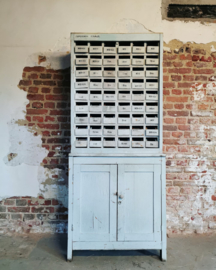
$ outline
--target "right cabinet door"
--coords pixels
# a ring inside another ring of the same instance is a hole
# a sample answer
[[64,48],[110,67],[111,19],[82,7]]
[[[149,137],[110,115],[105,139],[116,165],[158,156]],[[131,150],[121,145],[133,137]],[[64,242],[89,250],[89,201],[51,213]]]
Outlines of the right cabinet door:
[[118,165],[118,241],[161,241],[161,165],[126,165]]

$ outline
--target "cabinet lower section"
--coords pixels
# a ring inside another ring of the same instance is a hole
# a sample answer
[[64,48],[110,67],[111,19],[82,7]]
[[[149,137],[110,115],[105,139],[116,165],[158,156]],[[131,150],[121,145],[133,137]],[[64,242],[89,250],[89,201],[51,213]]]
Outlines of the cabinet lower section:
[[72,260],[72,250],[87,249],[94,250],[123,249],[160,249],[162,252],[162,259],[166,261],[166,232],[165,209],[165,157],[142,157],[138,158],[104,157],[70,157],[69,194],[68,252],[68,260]]

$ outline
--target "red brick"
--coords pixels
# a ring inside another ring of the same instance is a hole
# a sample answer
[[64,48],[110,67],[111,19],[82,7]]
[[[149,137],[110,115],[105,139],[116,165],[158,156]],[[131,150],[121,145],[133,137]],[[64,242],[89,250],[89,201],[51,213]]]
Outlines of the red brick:
[[178,146],[178,151],[181,152],[188,152],[188,147],[186,146]]
[[188,101],[188,97],[168,97],[165,99],[169,102],[187,102]]
[[19,85],[20,86],[28,86],[32,84],[32,81],[30,80],[20,80]]
[[169,138],[170,136],[170,132],[165,132],[164,130],[163,135],[164,138]]
[[54,80],[63,80],[64,77],[62,75],[54,74]]
[[54,122],[55,121],[55,117],[47,116],[45,118],[45,122]]
[[30,211],[30,207],[9,207],[7,208],[8,212],[29,212]]
[[202,56],[200,59],[200,61],[207,62],[212,62],[212,58],[210,56],[208,57]]
[[194,76],[192,75],[183,75],[183,81],[194,81]]
[[179,192],[179,188],[177,187],[168,187],[167,189],[167,193],[170,194],[178,194]]
[[46,100],[67,100],[68,98],[68,96],[64,95],[46,95]]
[[187,111],[168,111],[168,115],[171,116],[177,117],[182,116],[188,116],[189,114],[189,112]]
[[49,150],[49,145],[44,145],[43,143],[42,147],[47,148],[45,149]]
[[182,90],[178,89],[172,89],[172,94],[177,95],[181,95],[182,94]]
[[49,88],[43,87],[41,90],[42,93],[50,93],[51,89]]
[[192,60],[193,61],[199,61],[200,57],[197,55],[193,55]]
[[174,123],[174,119],[172,118],[165,118],[163,119],[164,123],[169,124],[173,124]]
[[27,114],[33,114],[38,115],[39,113],[39,115],[48,113],[48,110],[44,109],[27,109]]
[[174,108],[177,109],[183,109],[184,107],[184,105],[182,104],[174,104]]
[[163,56],[163,60],[175,60],[177,57],[177,55],[173,55],[165,54]]
[[163,76],[163,81],[169,81],[169,76]]
[[59,94],[63,93],[63,88],[54,88],[53,91],[54,94]]
[[52,145],[52,150],[62,150],[62,145],[54,145],[53,147]]
[[33,102],[32,104],[32,108],[43,108],[43,104],[40,102]]
[[48,80],[43,80],[45,81],[41,80],[43,81],[39,80],[35,80],[33,81],[35,85],[40,85],[51,86],[55,86],[56,84],[57,83],[51,80],[50,81]]
[[42,122],[43,122],[44,118],[41,116],[33,116],[33,121]]
[[190,88],[192,85],[192,83],[182,82],[184,83],[178,83],[178,87],[183,88]]
[[173,109],[173,104],[163,104],[163,108],[166,109]]
[[70,111],[68,110],[51,110],[50,113],[50,115],[70,115]]
[[172,62],[163,62],[163,67],[172,67]]
[[194,74],[213,74],[214,72],[214,70],[212,69],[193,69]]
[[201,54],[205,55],[206,53],[207,52],[203,49],[197,49],[199,48],[193,50],[193,54]]
[[51,143],[59,143],[57,144],[65,143],[69,143],[69,139],[63,138],[51,138],[47,139],[47,141],[48,145],[49,143],[53,144]]
[[163,130],[172,131],[176,131],[177,130],[177,126],[169,125],[163,125]]
[[26,120],[29,122],[31,122],[31,117],[30,116],[26,116]]
[[51,102],[45,102],[44,105],[45,108],[55,108],[55,103]]
[[176,123],[179,124],[186,124],[186,118],[176,118]]
[[201,76],[196,76],[195,79],[197,81],[207,81],[207,76],[199,75]]
[[184,132],[172,132],[172,136],[178,138],[182,137],[183,133]]
[[185,194],[190,194],[191,192],[191,188],[189,187],[183,187],[180,189],[180,193]]
[[183,65],[183,63],[181,62],[173,62],[173,66],[176,67],[182,67]]
[[62,133],[62,131],[53,131],[52,130],[51,135],[56,136],[60,136]]
[[178,141],[180,140],[174,139],[164,139],[163,142],[164,145],[167,145],[165,144],[170,145],[178,145],[179,144]]
[[180,60],[192,60],[192,56],[190,54],[184,55],[182,54],[179,56]]
[[163,90],[163,95],[170,95],[170,90]]
[[187,131],[190,130],[190,125],[178,125],[178,129],[183,131]]
[[171,75],[171,80],[174,81],[181,81],[181,76],[177,75]]
[[58,121],[61,122],[67,122],[67,117],[63,117],[59,116],[61,117],[57,117]]
[[31,93],[38,93],[38,88],[36,87],[29,87],[28,92]]
[[28,77],[28,79],[38,79],[38,75],[36,74],[29,74]]
[[28,94],[27,97],[27,99],[32,100],[44,100],[44,95],[36,94]]
[[187,63],[186,61],[186,66],[188,67],[192,67],[193,65],[192,61],[188,61]]
[[165,82],[164,84],[163,82],[163,87],[166,88],[174,88],[175,87],[175,83],[169,82]]
[[26,72],[44,72],[45,70],[45,68],[40,66],[37,66],[33,67],[25,67],[24,70]]
[[45,128],[46,129],[59,129],[59,124],[37,124],[38,126],[39,127],[43,129]]
[[209,109],[209,105],[207,104],[199,104],[198,107],[199,110],[208,110]]
[[42,135],[45,136],[50,136],[50,131],[42,131]]
[[212,195],[211,199],[214,201],[216,201],[216,196],[214,195]]
[[177,147],[175,146],[166,146],[166,152],[169,152],[174,153],[172,152],[177,152]]
[[58,200],[54,199],[52,199],[52,205],[59,205],[60,204]]

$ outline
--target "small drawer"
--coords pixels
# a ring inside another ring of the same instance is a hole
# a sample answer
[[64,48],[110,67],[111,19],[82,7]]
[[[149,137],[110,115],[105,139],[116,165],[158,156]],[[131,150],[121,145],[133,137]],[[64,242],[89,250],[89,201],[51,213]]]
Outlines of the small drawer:
[[144,116],[142,115],[133,115],[132,118],[132,124],[144,124]]
[[124,127],[120,128],[122,127],[119,127],[118,132],[118,136],[130,136],[130,128],[125,129]]
[[152,83],[154,82],[146,82],[146,89],[158,89],[158,83],[156,82]]
[[116,135],[116,131],[114,126],[113,128],[111,127],[104,127],[104,128],[103,132],[104,136],[115,136]]
[[106,112],[115,112],[115,105],[111,105],[104,103],[103,111]]
[[75,135],[82,136],[87,136],[88,134],[88,130],[87,126],[79,126],[81,127],[76,127],[75,130]]
[[156,59],[152,58],[147,58],[146,61],[146,65],[159,65],[159,59],[154,58]]
[[118,99],[121,100],[130,100],[131,96],[130,94],[124,93],[119,93],[118,95]]
[[88,104],[87,106],[81,105],[76,105],[75,107],[75,111],[78,112],[87,112],[88,110]]
[[119,59],[118,61],[118,65],[121,66],[126,66],[130,65],[131,61],[130,59]]
[[118,71],[118,77],[130,77],[131,75],[131,71]]
[[115,77],[116,75],[116,71],[108,70],[104,70],[103,75],[105,77]]
[[87,138],[83,140],[79,139],[76,139],[75,143],[75,147],[78,148],[86,148],[88,144],[87,139]]
[[115,89],[116,87],[116,83],[114,83],[104,82],[104,89]]
[[101,112],[102,110],[102,105],[94,105],[90,104],[90,112]]
[[157,101],[158,99],[158,94],[146,94],[146,100],[152,100]]
[[118,120],[118,124],[130,124],[130,115],[119,115]]
[[120,105],[119,103],[118,110],[120,112],[127,112],[131,111],[131,106],[129,105]]
[[143,92],[139,93],[139,91],[134,91],[138,93],[133,93],[132,96],[132,100],[137,101],[139,101],[144,100],[144,96]]
[[93,126],[94,127],[90,127],[90,136],[101,136],[102,135],[102,131],[101,127]]
[[144,83],[132,83],[132,88],[135,89],[144,89]]
[[144,136],[144,128],[142,127],[138,128],[140,127],[132,127],[132,136]]
[[102,53],[102,46],[90,46],[89,51],[91,53]]
[[78,124],[87,124],[88,122],[88,117],[75,117],[75,123]]
[[146,143],[146,148],[158,148],[158,141],[146,141],[146,142],[145,145]]
[[116,47],[104,47],[104,54],[115,54],[117,52]]
[[100,82],[90,82],[90,89],[102,89],[102,83]]
[[103,59],[103,65],[116,65],[116,59]]
[[104,96],[104,100],[109,101],[115,101],[116,99],[115,91],[110,91],[111,92],[115,92],[113,93],[105,93],[109,91],[107,91],[105,91]]
[[90,65],[99,66],[103,65],[102,64],[102,59],[90,59]]
[[131,88],[131,84],[129,83],[123,83],[119,82],[118,84],[118,88],[121,89],[130,89]]
[[100,70],[90,70],[90,77],[102,77],[102,71]]
[[146,132],[146,136],[158,136],[158,129],[147,129]]
[[92,148],[101,148],[102,147],[102,143],[100,139],[100,141],[98,140],[93,140],[91,137],[89,144],[91,149]]
[[132,76],[135,77],[144,77],[144,71],[132,71]]
[[116,147],[116,143],[115,139],[111,140],[104,138],[103,145],[104,147],[111,148],[115,148]]
[[158,117],[154,117],[148,116],[150,117],[146,117],[146,124],[158,124]]
[[116,122],[116,120],[115,115],[104,115],[104,116],[103,120],[104,124],[115,124]]
[[144,59],[132,59],[132,65],[144,65]]
[[75,95],[75,99],[78,100],[87,100],[88,98],[88,92],[86,91],[79,90],[77,91],[76,91]]
[[102,118],[100,117],[98,117],[90,116],[90,124],[101,124],[102,122]]
[[146,73],[146,77],[158,77],[158,71],[156,70],[147,70]]
[[158,112],[158,106],[148,106],[147,104],[146,108],[146,112]]
[[135,112],[144,112],[144,105],[140,105],[136,104],[138,105],[132,105],[132,111]]
[[82,88],[88,88],[88,81],[82,81],[84,82],[79,81],[81,82],[75,82],[75,88],[79,89]]
[[77,66],[78,65],[88,65],[88,58],[76,58],[75,62]]
[[145,51],[145,47],[143,46],[133,46],[132,50],[134,54],[135,53],[144,53]]
[[76,77],[87,77],[88,75],[88,70],[87,69],[85,70],[76,70],[75,73]]
[[118,142],[118,147],[121,148],[129,148],[130,146],[130,141],[128,140],[119,139]]
[[75,46],[75,53],[87,53],[88,51],[88,46]]
[[131,53],[131,47],[129,46],[119,46],[118,49],[118,53]]
[[159,53],[159,46],[147,46],[147,53]]
[[90,94],[90,100],[91,100],[95,101],[93,100],[98,101],[102,100],[102,94]]
[[141,140],[137,139],[132,139],[132,148],[144,148],[144,141],[142,138]]

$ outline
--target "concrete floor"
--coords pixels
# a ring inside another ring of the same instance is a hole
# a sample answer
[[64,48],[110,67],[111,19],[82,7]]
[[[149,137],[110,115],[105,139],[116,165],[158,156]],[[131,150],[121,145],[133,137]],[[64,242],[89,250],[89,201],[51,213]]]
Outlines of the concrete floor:
[[60,234],[58,235],[41,235],[5,236],[0,236],[0,270],[37,270],[41,269],[50,270],[67,270],[71,269],[88,270],[122,270],[139,269],[154,270],[158,269],[163,270],[173,269],[194,270],[209,270],[216,269],[216,235],[212,236],[181,236],[168,238],[168,262],[160,262],[157,251],[74,251],[74,257],[72,263],[66,261],[67,235]]

